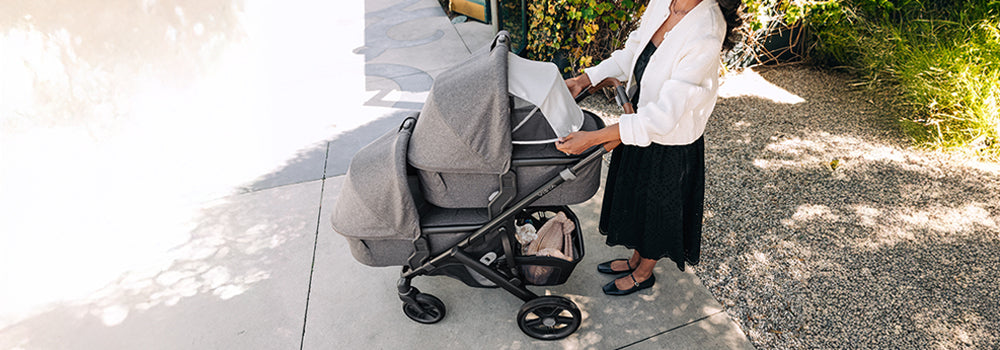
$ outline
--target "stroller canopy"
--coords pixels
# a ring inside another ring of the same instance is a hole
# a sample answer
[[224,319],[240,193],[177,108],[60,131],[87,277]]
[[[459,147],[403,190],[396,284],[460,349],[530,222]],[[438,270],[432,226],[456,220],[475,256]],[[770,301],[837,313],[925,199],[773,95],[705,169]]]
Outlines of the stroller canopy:
[[405,120],[403,126],[398,130],[392,130],[361,149],[352,159],[331,218],[334,230],[347,237],[370,240],[401,239],[412,240],[420,235],[418,212],[407,182],[406,150],[411,136],[409,127],[414,121],[413,116]]
[[535,61],[522,58],[511,53],[508,59],[508,87],[509,93],[527,101],[538,107],[538,109],[547,120],[550,127],[557,137],[562,137],[581,129],[584,122],[584,114],[571,95],[556,65],[552,63]]
[[442,73],[435,79],[412,135],[410,148],[408,154],[410,164],[419,169],[440,172],[455,172],[481,174],[502,174],[508,170],[512,149],[509,114],[510,110],[507,92],[507,69],[508,38],[499,34],[490,45],[476,52],[466,61]]
[[511,103],[510,94],[538,107],[556,136],[560,137],[579,130],[583,124],[583,113],[570,95],[555,65],[551,63],[530,61],[509,53],[509,39],[506,32],[500,32],[490,45],[476,52],[466,61],[440,74],[435,80],[413,133],[408,155],[410,165],[422,170],[448,173],[501,174],[508,171],[512,149]]

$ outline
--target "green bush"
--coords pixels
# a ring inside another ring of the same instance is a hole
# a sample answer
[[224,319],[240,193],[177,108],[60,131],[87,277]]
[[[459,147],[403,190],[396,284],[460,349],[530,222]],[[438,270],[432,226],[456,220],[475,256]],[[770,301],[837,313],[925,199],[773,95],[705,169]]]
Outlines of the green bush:
[[[904,129],[918,144],[941,149],[967,149],[987,159],[1000,160],[1000,1],[994,0],[745,0],[745,25],[739,30],[744,39],[725,58],[727,69],[741,68],[767,62],[775,62],[776,55],[764,48],[779,30],[794,30],[791,46],[802,45],[793,52],[793,59],[803,58],[816,65],[850,70],[861,76],[862,85],[899,91],[898,103],[906,107],[900,118]],[[599,62],[622,45],[629,32],[635,28],[648,0],[529,0],[527,57],[538,60],[563,61],[566,72],[578,72]]]
[[837,11],[824,20],[818,17],[809,17],[817,45],[812,55],[816,63],[832,67],[846,67],[857,72],[870,87],[890,87],[901,92],[899,102],[910,108],[901,119],[904,130],[921,145],[942,149],[959,149],[970,150],[987,159],[1000,160],[1000,1],[970,1],[966,2],[899,0],[844,0]]
[[[621,47],[628,34],[634,29],[649,0],[528,0],[528,30],[526,56],[531,59],[563,63],[567,72],[579,73],[584,68],[594,65],[609,56],[612,51]],[[767,61],[760,58],[760,48],[777,27],[795,25],[812,9],[835,1],[777,0],[744,0],[747,15],[744,27],[739,29],[744,39],[729,55],[726,61],[728,68],[741,68]]]
[[598,63],[616,49],[620,48],[630,32],[635,29],[638,20],[645,9],[648,0],[528,0],[528,27],[527,58],[545,61],[563,61],[567,73],[571,72],[580,73],[582,69]]
[[740,69],[756,65],[767,64],[786,63],[792,61],[800,61],[805,58],[808,52],[805,46],[806,38],[802,30],[802,24],[807,15],[821,9],[832,1],[781,0],[743,0],[744,8],[744,25],[737,30],[741,37],[741,41],[724,57],[724,62],[727,69]]

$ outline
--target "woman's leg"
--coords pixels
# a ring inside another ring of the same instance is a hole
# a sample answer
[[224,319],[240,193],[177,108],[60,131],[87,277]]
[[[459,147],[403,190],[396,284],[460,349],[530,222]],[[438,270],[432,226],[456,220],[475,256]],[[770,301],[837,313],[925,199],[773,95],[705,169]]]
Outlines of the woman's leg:
[[626,267],[626,260],[616,260],[611,263],[611,267],[613,271],[617,271],[624,272],[631,270],[630,266],[631,267],[637,267],[640,263],[641,257],[638,252],[634,250],[632,256],[628,260],[628,264]]

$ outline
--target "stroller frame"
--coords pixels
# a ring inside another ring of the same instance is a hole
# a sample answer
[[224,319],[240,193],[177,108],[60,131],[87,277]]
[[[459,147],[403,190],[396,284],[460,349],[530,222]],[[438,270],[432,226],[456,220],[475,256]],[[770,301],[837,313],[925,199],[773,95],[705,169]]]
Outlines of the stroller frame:
[[[500,32],[492,44],[437,80],[419,119],[406,117],[399,129],[376,140],[358,152],[352,160],[340,198],[331,219],[335,230],[347,237],[356,260],[370,266],[403,266],[396,286],[404,314],[418,323],[433,324],[443,319],[446,311],[443,301],[412,286],[414,277],[442,275],[455,278],[472,287],[499,287],[524,301],[516,318],[519,328],[528,336],[544,340],[558,340],[573,334],[582,323],[582,314],[574,302],[562,296],[540,296],[526,287],[564,284],[585,254],[579,219],[567,205],[587,200],[598,190],[602,157],[619,143],[612,142],[592,147],[576,157],[564,155],[552,148],[514,148],[514,134],[544,104],[538,100],[517,126],[507,125],[520,112],[517,98],[529,99],[511,91],[508,81],[508,34]],[[516,234],[522,222],[540,230],[549,219],[547,212],[559,212],[573,223],[572,231],[564,230],[563,254],[523,254]],[[616,100],[630,113],[621,83],[611,77],[575,97],[577,103],[610,81],[616,86]],[[556,69],[549,73],[526,73],[543,77],[538,86],[552,86],[549,91],[562,85]],[[591,112],[582,122],[595,130],[605,127],[603,121]],[[528,135],[546,134],[548,130],[540,125],[525,129]],[[571,115],[556,108],[545,116]],[[466,101],[460,105],[448,102],[454,98]],[[509,115],[511,120],[492,116],[496,114]],[[450,154],[447,160],[431,155]],[[561,134],[550,122],[554,135]],[[565,102],[565,98],[556,96],[555,101]],[[440,81],[444,90],[436,92]],[[523,81],[513,86],[525,86]]]
[[[444,264],[456,262],[478,273],[501,288],[526,302],[517,315],[518,325],[524,333],[536,339],[549,340],[563,339],[573,333],[580,325],[582,316],[575,303],[562,296],[539,296],[526,288],[527,284],[520,276],[519,267],[514,258],[514,233],[513,220],[514,216],[565,182],[576,180],[576,174],[593,162],[601,160],[608,151],[603,147],[597,146],[586,152],[582,158],[564,158],[511,160],[518,165],[573,165],[564,170],[519,201],[507,207],[516,192],[515,175],[511,172],[501,175],[501,192],[490,204],[489,213],[491,219],[484,224],[421,229],[426,234],[474,231],[445,252],[432,256],[423,234],[414,242],[416,250],[402,269],[401,276],[397,283],[398,295],[403,304],[404,313],[413,320],[422,323],[435,323],[443,319],[445,312],[444,304],[434,296],[421,292],[410,284],[415,277],[428,274]],[[498,271],[475,258],[464,250],[476,241],[486,239],[486,235],[496,230],[499,234],[506,258],[503,267],[497,264]],[[566,206],[556,206],[562,210],[573,212]],[[497,210],[504,207],[503,211],[494,216]]]

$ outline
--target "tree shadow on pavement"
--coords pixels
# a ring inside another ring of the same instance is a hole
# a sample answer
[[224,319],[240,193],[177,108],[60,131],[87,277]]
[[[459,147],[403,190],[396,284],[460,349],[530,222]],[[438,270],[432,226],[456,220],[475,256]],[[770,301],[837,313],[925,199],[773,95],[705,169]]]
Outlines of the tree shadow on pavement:
[[269,348],[292,348],[300,346],[315,236],[321,183],[315,182],[275,190],[230,197],[204,206],[193,218],[187,241],[171,249],[159,259],[159,265],[142,266],[126,272],[103,288],[82,298],[57,302],[36,313],[0,328],[0,349],[20,349],[78,348],[85,349]]

